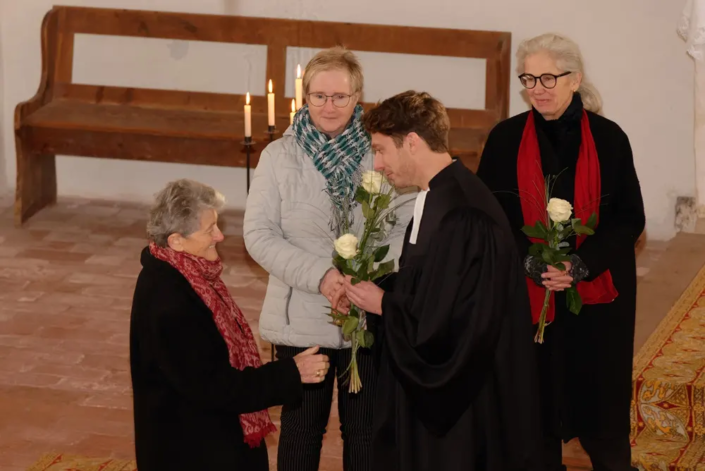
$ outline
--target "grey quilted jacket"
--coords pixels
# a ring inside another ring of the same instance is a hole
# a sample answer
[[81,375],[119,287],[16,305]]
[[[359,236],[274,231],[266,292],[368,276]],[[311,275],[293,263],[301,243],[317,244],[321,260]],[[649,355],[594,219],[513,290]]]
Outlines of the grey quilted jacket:
[[[291,127],[281,138],[269,144],[262,152],[259,163],[254,173],[246,206],[243,231],[246,248],[253,259],[269,273],[269,282],[259,321],[259,329],[262,339],[277,345],[304,347],[318,346],[337,349],[349,347],[349,343],[344,341],[339,328],[331,323],[327,314],[330,304],[318,288],[325,274],[332,266],[334,233],[329,229],[331,202],[325,191],[326,181],[296,141]],[[397,209],[398,224],[389,236],[390,250],[386,260],[394,259],[397,269],[404,233],[413,213],[415,193],[408,192],[396,202],[408,201]],[[374,154],[370,153],[363,158],[362,165],[364,170],[372,169]],[[363,221],[359,205],[355,213],[355,222]]]

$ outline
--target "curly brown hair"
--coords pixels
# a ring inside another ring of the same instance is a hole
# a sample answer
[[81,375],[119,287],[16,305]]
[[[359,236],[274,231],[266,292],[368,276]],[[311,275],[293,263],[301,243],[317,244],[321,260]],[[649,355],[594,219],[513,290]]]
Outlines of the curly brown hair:
[[397,147],[401,147],[405,136],[413,132],[424,140],[433,152],[449,152],[448,136],[450,128],[450,121],[444,105],[427,93],[410,90],[396,95],[383,101],[362,116],[362,123],[369,134],[377,133],[392,137]]

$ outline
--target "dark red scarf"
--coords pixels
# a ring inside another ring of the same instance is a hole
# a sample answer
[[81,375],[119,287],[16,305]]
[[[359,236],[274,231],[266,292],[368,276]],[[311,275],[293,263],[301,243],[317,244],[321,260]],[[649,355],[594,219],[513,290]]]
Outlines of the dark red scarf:
[[[544,208],[539,207],[545,200],[545,178],[543,171],[539,145],[535,127],[534,110],[529,113],[518,154],[518,184],[524,223],[533,226],[540,220],[548,226],[548,216]],[[583,109],[581,123],[582,139],[576,169],[574,203],[575,216],[586,223],[593,211],[598,215],[598,222],[601,197],[601,185],[600,164],[590,127],[587,112]],[[591,282],[582,281],[576,286],[584,304],[594,304],[611,303],[619,294],[614,286],[610,272],[607,270]],[[537,285],[527,277],[533,322],[538,323],[545,296],[545,288]],[[552,293],[546,321],[551,323],[555,316],[555,297]],[[586,236],[578,236],[576,244],[578,248],[583,243]],[[544,240],[530,239],[534,242],[546,243]]]
[[[221,260],[212,262],[205,259],[181,252],[177,252],[169,248],[162,248],[150,243],[150,252],[154,257],[168,263],[178,270],[187,280],[212,313],[215,324],[227,344],[231,366],[241,371],[247,367],[257,368],[262,365],[255,339],[245,317],[230,295],[220,276],[223,269]],[[268,433],[276,431],[275,425],[271,422],[267,409],[259,412],[240,414],[239,419],[243,431],[245,442],[252,447],[257,447]]]

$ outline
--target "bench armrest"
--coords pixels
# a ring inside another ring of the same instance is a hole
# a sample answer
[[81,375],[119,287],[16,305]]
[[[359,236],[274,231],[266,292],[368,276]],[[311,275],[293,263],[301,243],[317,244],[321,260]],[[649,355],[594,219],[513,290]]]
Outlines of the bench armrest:
[[14,120],[15,132],[19,131],[25,119],[51,100],[51,94],[54,82],[54,73],[57,65],[58,33],[58,23],[60,11],[55,8],[46,13],[43,19],[41,30],[42,69],[39,86],[35,95],[28,100],[21,102],[16,106]]

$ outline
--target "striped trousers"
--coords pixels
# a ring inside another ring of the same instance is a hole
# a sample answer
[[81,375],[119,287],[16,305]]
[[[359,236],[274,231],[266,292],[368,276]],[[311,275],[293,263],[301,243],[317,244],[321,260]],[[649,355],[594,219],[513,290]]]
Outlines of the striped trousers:
[[[330,357],[330,368],[323,383],[304,385],[303,399],[300,404],[293,406],[284,406],[281,415],[281,429],[278,452],[277,465],[278,471],[318,471],[321,448],[331,409],[335,378],[336,374],[344,380],[348,377],[344,373],[351,359],[351,349],[338,350],[321,348],[319,352]],[[369,349],[360,348],[357,355],[360,376],[363,386],[359,393],[349,393],[345,384],[338,387],[338,406],[343,442],[343,467],[345,471],[370,471],[370,454],[372,434],[372,414],[376,376],[373,356]],[[307,349],[298,347],[276,346],[278,359],[293,357]]]

